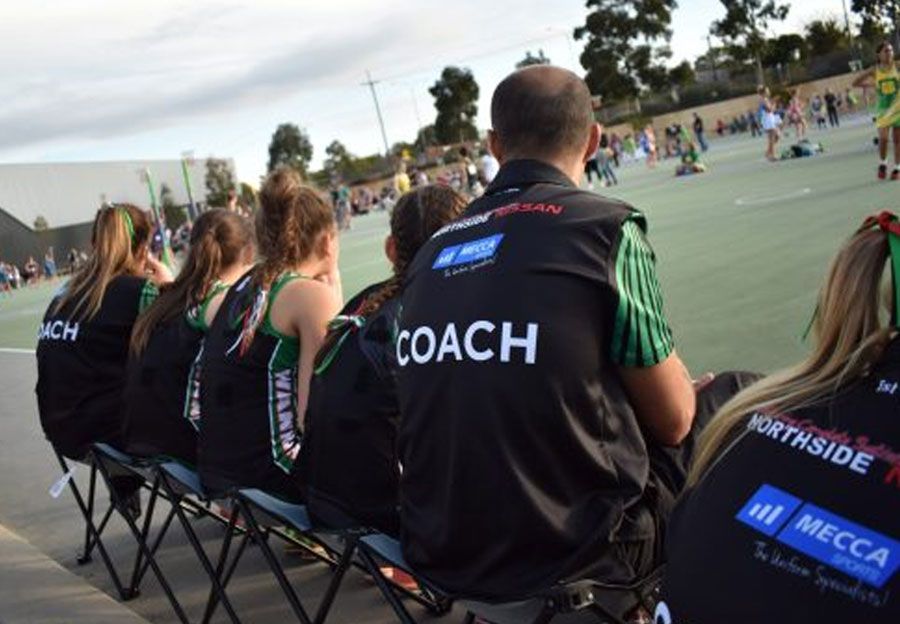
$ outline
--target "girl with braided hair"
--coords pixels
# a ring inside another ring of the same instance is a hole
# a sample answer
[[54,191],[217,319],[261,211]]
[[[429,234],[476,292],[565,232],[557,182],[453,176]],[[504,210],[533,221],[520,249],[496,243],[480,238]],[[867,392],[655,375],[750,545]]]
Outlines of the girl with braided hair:
[[189,252],[181,272],[173,283],[162,288],[159,297],[139,318],[132,333],[127,380],[125,390],[125,451],[138,456],[165,455],[196,466],[197,433],[200,425],[199,399],[200,361],[204,338],[228,288],[251,268],[254,257],[252,226],[246,218],[224,208],[202,213],[191,230]]
[[403,195],[393,210],[390,233],[385,242],[385,253],[393,267],[393,275],[387,280],[369,287],[353,299],[332,322],[327,339],[317,354],[306,418],[306,430],[300,454],[298,478],[305,488],[308,509],[315,520],[329,527],[369,526],[396,535],[399,528],[397,512],[399,467],[395,445],[399,408],[396,394],[394,341],[400,306],[399,299],[407,267],[421,246],[439,229],[462,214],[466,204],[465,198],[451,187],[428,185]]
[[222,492],[233,487],[255,487],[287,500],[302,499],[291,475],[300,445],[313,361],[327,331],[328,323],[341,308],[341,290],[337,262],[338,256],[337,231],[330,205],[313,189],[304,185],[297,173],[284,167],[271,174],[262,187],[256,225],[256,242],[261,261],[229,289],[209,330],[201,358],[200,411],[202,415],[198,449],[198,469],[205,487],[212,492]]

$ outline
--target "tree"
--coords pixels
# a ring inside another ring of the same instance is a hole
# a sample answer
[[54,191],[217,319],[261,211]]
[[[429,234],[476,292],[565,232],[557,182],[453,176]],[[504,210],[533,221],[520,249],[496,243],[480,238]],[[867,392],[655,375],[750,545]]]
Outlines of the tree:
[[44,231],[48,229],[49,225],[45,217],[38,215],[35,219],[33,223],[33,229],[36,231]]
[[797,34],[786,34],[770,40],[766,44],[763,61],[767,66],[780,65],[786,66],[796,61],[808,59],[809,51],[806,39]]
[[235,190],[235,186],[234,175],[227,160],[209,157],[206,162],[206,171],[205,184],[207,189],[206,202],[209,207],[226,207],[228,196],[229,191]]
[[676,0],[633,0],[629,2],[618,0],[587,0],[587,7],[591,9],[584,26],[574,29],[575,39],[587,39],[580,61],[587,72],[585,79],[592,93],[602,95],[607,102],[635,97],[646,87],[655,88],[664,87],[668,75],[664,62],[672,56],[667,44],[671,38],[671,13],[677,6]]
[[279,125],[273,135],[268,149],[269,155],[267,170],[271,172],[281,165],[289,166],[305,176],[313,154],[313,146],[307,134],[296,125],[291,123],[284,123]]
[[159,200],[165,222],[173,231],[182,225],[186,220],[185,208],[176,204],[171,188],[165,183],[161,183],[159,193]]
[[249,184],[242,181],[239,186],[239,203],[251,212],[255,212],[258,208],[258,197],[255,189]]
[[713,22],[711,29],[712,34],[745,47],[756,60],[757,82],[763,85],[764,79],[762,60],[766,42],[765,33],[771,21],[784,21],[790,9],[790,4],[778,4],[776,0],[720,0],[726,10],[725,18]]
[[428,91],[434,97],[437,114],[434,126],[436,138],[439,143],[446,144],[478,139],[478,132],[475,123],[479,93],[479,87],[470,70],[451,66],[444,69],[439,80]]
[[689,62],[686,60],[673,68],[668,73],[667,81],[670,85],[680,87],[686,86],[695,82],[696,80],[696,76],[694,70]]
[[893,33],[895,47],[900,47],[900,0],[852,0],[851,9],[863,18],[863,28],[871,33],[877,32],[881,29],[887,33]]
[[539,65],[550,64],[550,59],[545,56],[543,50],[539,48],[537,56],[532,55],[531,51],[526,51],[526,57],[517,63],[515,68],[519,69],[534,65]]
[[805,28],[806,34],[806,41],[808,45],[810,53],[815,56],[822,55],[841,49],[845,49],[849,46],[849,42],[847,34],[844,28],[833,18],[827,18],[810,22]]
[[418,151],[424,151],[429,146],[438,145],[434,124],[430,124],[418,130],[415,142],[415,146]]
[[325,150],[327,156],[324,162],[324,169],[332,175],[346,176],[351,168],[354,157],[340,141],[334,140]]

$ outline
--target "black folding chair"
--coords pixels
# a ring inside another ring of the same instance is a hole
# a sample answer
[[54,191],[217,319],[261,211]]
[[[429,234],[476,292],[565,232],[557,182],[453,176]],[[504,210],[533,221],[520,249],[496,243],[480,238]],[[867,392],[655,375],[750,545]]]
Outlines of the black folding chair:
[[[211,503],[215,500],[207,496],[203,489],[199,476],[195,471],[176,461],[159,461],[155,466],[161,487],[172,506],[176,517],[211,583],[211,592],[203,618],[204,624],[208,623],[212,616],[215,606],[221,601],[232,623],[239,624],[240,620],[225,592],[220,577],[222,571],[214,568],[201,543],[185,511],[187,507],[222,524],[231,528],[230,520],[211,512],[188,497],[192,496],[202,503]],[[245,532],[238,553],[238,558],[246,546],[249,535]]]
[[[122,600],[127,601],[134,597],[130,587],[126,588],[122,582],[103,543],[101,537],[114,510],[114,504],[110,504],[103,514],[99,524],[95,524],[94,519],[96,495],[97,467],[91,455],[75,463],[89,467],[89,487],[86,501],[83,496],[74,478],[70,476],[67,483],[74,496],[77,505],[85,523],[85,532],[83,548],[76,559],[77,565],[85,565],[91,562],[94,549],[98,550],[118,594]],[[68,475],[76,468],[53,446],[53,450],[64,475]]]
[[[359,552],[364,566],[375,582],[378,588],[399,619],[404,624],[415,624],[416,620],[410,614],[401,599],[407,597],[422,605],[431,613],[438,616],[448,613],[452,607],[453,599],[451,595],[432,586],[412,569],[403,556],[399,541],[387,535],[379,533],[372,533],[361,538]],[[419,587],[419,591],[412,591],[393,583],[382,573],[379,560],[406,573],[415,579]]]
[[[658,597],[657,592],[662,573],[661,569],[633,584],[625,585],[606,584],[593,580],[581,580],[557,585],[521,601],[496,603],[459,598],[459,602],[468,610],[464,624],[474,624],[476,616],[495,624],[546,624],[558,618],[565,618],[573,614],[590,615],[589,621],[598,624],[626,624],[630,614],[643,607],[648,614],[653,614]],[[585,621],[587,617],[577,620]]]
[[[328,543],[319,535],[315,533],[304,505],[287,502],[257,489],[240,489],[232,493],[233,513],[216,569],[224,590],[230,580],[237,565],[241,552],[237,553],[225,571],[231,540],[239,518],[243,519],[247,528],[246,534],[258,546],[298,620],[303,624],[320,623],[325,621],[341,582],[352,561],[358,538],[352,531],[340,537],[344,543],[343,547]],[[315,617],[311,619],[285,574],[284,570],[271,548],[269,541],[271,534],[290,544],[303,548],[331,567],[334,573],[316,612]],[[301,535],[299,540],[279,527],[284,527]],[[322,548],[326,554],[317,551],[309,542]]]
[[622,585],[607,584],[592,580],[581,580],[556,586],[519,601],[495,603],[469,599],[429,586],[427,581],[422,582],[402,554],[400,543],[395,539],[382,534],[373,534],[362,538],[360,551],[369,571],[402,624],[416,624],[401,601],[396,586],[392,586],[380,573],[375,557],[406,572],[417,579],[429,604],[418,597],[412,597],[425,604],[431,612],[439,615],[448,611],[455,600],[467,609],[465,624],[474,624],[476,616],[493,624],[545,624],[557,618],[580,612],[592,614],[591,621],[597,624],[625,624],[627,616],[641,607],[653,614],[658,597],[657,593],[662,574],[662,567],[634,584]]
[[[129,589],[129,598],[139,594],[139,585],[148,568],[152,570],[179,620],[185,624],[189,624],[185,613],[167,580],[156,562],[155,555],[176,513],[176,507],[180,510],[180,505],[172,505],[152,545],[147,544],[156,503],[159,497],[161,479],[151,461],[137,459],[122,452],[105,443],[97,443],[92,446],[91,454],[94,464],[109,490],[113,506],[126,523],[137,544],[137,551]],[[114,485],[113,476],[132,475],[150,483],[150,494],[142,525],[138,526],[137,522],[127,508],[126,502]]]

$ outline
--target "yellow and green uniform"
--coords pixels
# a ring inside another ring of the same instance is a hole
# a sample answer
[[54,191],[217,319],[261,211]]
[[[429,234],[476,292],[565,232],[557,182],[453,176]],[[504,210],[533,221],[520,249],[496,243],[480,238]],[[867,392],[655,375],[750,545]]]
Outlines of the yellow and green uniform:
[[898,89],[900,89],[900,75],[896,66],[892,65],[886,69],[876,66],[874,71],[877,99],[876,105],[877,125],[881,127],[900,127],[900,101],[897,97]]

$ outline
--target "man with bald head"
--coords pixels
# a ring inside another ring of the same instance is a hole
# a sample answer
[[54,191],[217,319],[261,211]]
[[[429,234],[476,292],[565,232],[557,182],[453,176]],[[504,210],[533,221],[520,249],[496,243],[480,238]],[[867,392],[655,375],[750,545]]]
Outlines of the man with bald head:
[[572,578],[596,578],[611,582],[630,582],[657,565],[664,511],[658,502],[672,487],[651,470],[648,447],[677,446],[690,431],[695,408],[695,394],[664,317],[653,252],[645,238],[646,219],[631,206],[578,189],[585,162],[596,152],[600,136],[585,83],[573,73],[551,66],[535,66],[515,72],[500,83],[492,97],[489,147],[502,166],[483,196],[472,203],[463,218],[441,229],[419,252],[409,270],[396,342],[402,419],[400,430],[402,544],[412,566],[439,586],[468,596],[510,601]]

